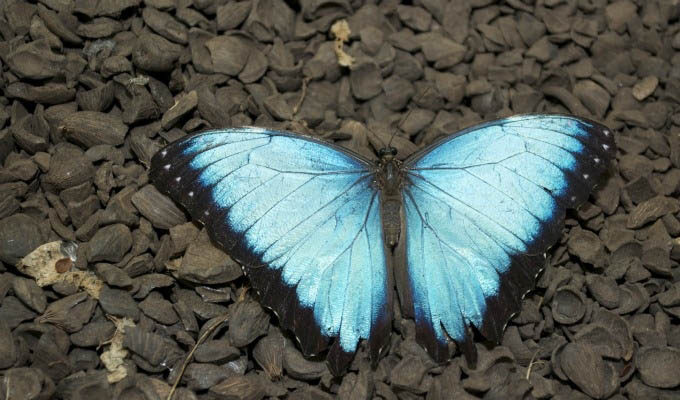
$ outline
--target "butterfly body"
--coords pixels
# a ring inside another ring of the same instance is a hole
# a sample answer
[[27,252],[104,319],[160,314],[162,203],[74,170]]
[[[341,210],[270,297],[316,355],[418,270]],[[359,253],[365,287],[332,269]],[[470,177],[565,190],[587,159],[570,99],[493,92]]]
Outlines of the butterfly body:
[[394,285],[398,291],[402,314],[416,320],[416,338],[437,362],[450,358],[448,342],[455,341],[469,360],[474,360],[473,327],[490,340],[498,342],[507,321],[519,309],[522,296],[533,287],[534,278],[541,269],[546,249],[561,236],[565,210],[582,204],[616,152],[612,134],[606,127],[589,120],[563,115],[527,115],[508,118],[476,126],[443,138],[402,161],[395,158],[396,150],[389,147],[380,151],[378,161],[368,160],[358,154],[311,137],[257,128],[236,128],[210,131],[177,141],[153,156],[150,177],[156,186],[184,206],[194,218],[204,224],[212,239],[242,264],[263,304],[276,312],[282,327],[294,331],[305,354],[318,354],[326,349],[331,371],[338,374],[346,369],[362,339],[375,361],[390,342]]
[[380,158],[377,164],[375,179],[376,188],[380,191],[382,208],[382,220],[386,243],[390,248],[394,248],[398,243],[401,231],[402,220],[401,216],[402,204],[401,189],[404,183],[403,178],[402,163],[394,157],[396,154],[396,149],[390,148],[384,148],[379,151]]

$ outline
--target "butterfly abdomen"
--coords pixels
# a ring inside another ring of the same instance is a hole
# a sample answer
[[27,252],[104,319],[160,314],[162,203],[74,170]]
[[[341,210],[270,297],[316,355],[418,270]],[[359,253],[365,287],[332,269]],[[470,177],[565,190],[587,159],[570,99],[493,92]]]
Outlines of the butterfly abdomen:
[[385,235],[385,241],[391,249],[397,245],[401,231],[401,201],[393,198],[388,198],[383,201],[383,207],[382,211],[383,227]]
[[402,175],[400,165],[398,160],[394,159],[392,154],[386,154],[381,160],[379,164],[379,180],[382,199],[382,217],[384,234],[386,243],[390,248],[394,248],[398,243],[401,232],[401,210],[402,206],[401,193]]

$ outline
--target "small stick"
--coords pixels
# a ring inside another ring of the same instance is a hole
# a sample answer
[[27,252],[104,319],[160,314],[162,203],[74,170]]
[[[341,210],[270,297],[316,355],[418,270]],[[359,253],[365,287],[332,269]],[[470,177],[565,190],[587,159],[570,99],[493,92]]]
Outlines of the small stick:
[[207,329],[204,333],[198,340],[193,347],[187,356],[182,365],[180,372],[175,381],[167,397],[167,400],[171,400],[179,384],[184,373],[186,368],[191,360],[198,346],[203,343],[212,332],[225,321],[228,319],[228,314],[225,314],[217,320],[214,325]]
[[307,82],[309,81],[309,77],[302,79],[302,92],[300,97],[293,109],[293,115],[297,114],[305,98],[307,89]]
[[538,348],[534,353],[530,361],[530,363],[527,370],[526,376],[526,380],[529,380],[532,368],[535,362],[535,358],[539,350]]

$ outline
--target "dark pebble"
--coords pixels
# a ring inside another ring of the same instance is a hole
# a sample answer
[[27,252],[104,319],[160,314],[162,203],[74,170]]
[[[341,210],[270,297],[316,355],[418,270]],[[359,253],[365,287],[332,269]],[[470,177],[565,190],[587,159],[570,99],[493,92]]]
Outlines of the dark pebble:
[[420,386],[426,371],[426,367],[418,357],[406,357],[397,364],[395,365],[390,374],[390,380],[395,388],[408,391],[412,393],[416,393],[420,392]]
[[179,318],[182,325],[187,332],[198,332],[199,329],[197,320],[195,315],[191,309],[182,301],[178,301],[173,304],[173,308],[174,308]]
[[601,241],[597,235],[588,230],[584,230],[579,228],[576,228],[571,231],[567,245],[570,253],[575,255],[582,261],[586,263],[591,264],[596,267],[602,268],[606,261],[606,253]]
[[129,275],[124,271],[112,265],[103,263],[99,263],[95,265],[95,271],[98,277],[104,281],[107,285],[120,288],[128,289],[133,286],[133,282]]
[[36,322],[43,323],[48,323],[57,326],[69,333],[73,333],[79,331],[91,318],[96,306],[96,302],[92,299],[88,297],[87,293],[81,291],[52,302],[48,306],[43,314],[35,320]]
[[12,288],[16,296],[26,305],[38,313],[42,313],[45,309],[47,305],[47,297],[41,288],[36,284],[35,280],[17,277],[12,280]]
[[69,354],[69,361],[71,365],[74,372],[80,371],[84,371],[93,370],[99,366],[100,362],[99,354],[95,351],[78,348],[74,348]]
[[0,260],[10,265],[14,265],[22,258],[44,243],[44,237],[39,225],[33,218],[23,214],[15,214],[0,220]]
[[230,316],[228,336],[232,344],[237,347],[242,347],[251,343],[260,336],[266,334],[269,322],[269,316],[257,302],[249,300],[236,302],[228,308]]
[[128,128],[119,117],[112,114],[95,111],[81,111],[67,116],[62,122],[62,130],[64,135],[76,143],[83,145],[87,148],[98,145],[105,144],[116,146],[122,144],[128,131]]
[[643,382],[650,386],[658,388],[672,388],[680,385],[680,351],[673,348],[641,348],[639,353],[636,356],[635,362]]
[[285,339],[279,334],[274,333],[260,339],[255,346],[253,350],[253,356],[256,361],[272,380],[278,380],[281,376],[283,372],[283,354],[285,342]]
[[207,302],[218,303],[227,303],[231,299],[232,295],[230,287],[216,288],[202,286],[195,289],[202,299]]
[[137,320],[139,313],[139,309],[137,304],[126,290],[112,289],[105,285],[104,285],[100,293],[99,303],[104,311],[108,314],[120,317],[128,317]]
[[218,399],[229,399],[236,398],[240,399],[257,400],[263,399],[266,395],[266,391],[262,384],[260,379],[257,376],[250,375],[246,376],[233,376],[223,380],[210,388],[210,393]]
[[197,107],[198,101],[197,91],[191,91],[177,100],[172,107],[167,110],[163,115],[161,121],[162,128],[167,130],[172,127],[183,117],[194,110]]
[[218,36],[207,41],[205,45],[210,53],[212,63],[213,71],[219,73],[223,73],[229,75],[234,76],[241,72],[244,68],[251,50],[247,41],[235,36]]
[[553,298],[551,307],[553,319],[560,324],[574,324],[583,318],[586,310],[585,298],[581,292],[573,287],[566,286],[557,290]]
[[182,356],[181,352],[172,341],[159,335],[154,333],[146,332],[138,326],[126,329],[123,343],[124,347],[130,350],[147,362],[151,366],[160,366],[171,367]]
[[378,65],[373,62],[366,62],[358,65],[351,70],[350,79],[353,96],[360,100],[367,100],[373,98],[381,92],[382,79]]
[[171,276],[164,274],[152,273],[148,273],[140,276],[135,279],[135,282],[138,286],[137,292],[135,294],[134,298],[144,298],[153,290],[157,288],[163,288],[173,286],[174,280]]
[[17,347],[15,343],[15,340],[9,328],[4,321],[0,320],[0,369],[6,369],[13,366],[17,358]]
[[99,86],[87,91],[81,91],[76,94],[76,100],[80,108],[85,111],[91,111],[102,112],[109,108],[113,102],[114,98],[114,86],[111,82],[104,85]]
[[188,40],[188,31],[185,26],[173,18],[170,14],[159,11],[151,7],[146,7],[142,14],[144,21],[150,28],[163,37],[176,43],[186,44]]
[[240,25],[246,18],[251,10],[252,4],[250,1],[244,1],[242,2],[229,2],[223,5],[218,6],[216,10],[216,18],[217,30],[224,31],[233,29]]
[[227,312],[227,307],[217,304],[204,302],[194,291],[178,288],[173,291],[172,301],[175,303],[183,303],[198,317],[203,320],[207,320],[213,318],[223,315]]
[[182,47],[158,35],[150,33],[146,33],[139,36],[132,51],[132,61],[135,66],[143,70],[151,72],[164,72],[172,70],[175,63],[181,55]]
[[163,229],[168,229],[176,225],[181,224],[186,222],[185,214],[179,209],[171,199],[161,193],[152,185],[145,186],[132,196],[131,201],[140,213],[150,221],[155,227]]
[[603,306],[609,309],[617,308],[619,304],[619,292],[617,283],[614,278],[598,275],[586,275],[586,283],[589,290],[597,301]]
[[630,199],[636,205],[644,202],[656,196],[657,193],[654,190],[651,185],[648,177],[639,177],[633,181],[629,182],[624,188]]
[[10,329],[16,328],[21,322],[35,318],[37,314],[21,303],[16,297],[10,296],[4,298],[0,307],[0,317]]
[[116,224],[104,227],[98,230],[93,237],[88,243],[88,261],[91,262],[103,261],[118,262],[122,260],[124,256],[130,249],[132,245],[132,235],[128,227],[122,224]]
[[620,384],[618,375],[610,364],[604,362],[601,356],[594,352],[591,347],[580,343],[569,343],[562,351],[560,357],[561,364],[560,366],[568,378],[586,394],[594,398],[600,399],[607,398],[618,388]]
[[107,380],[107,375],[106,371],[91,371],[84,374],[75,375],[64,379],[57,384],[55,395],[61,397],[67,397],[80,400],[80,399],[99,398],[103,399],[112,397],[112,387]]
[[64,144],[55,149],[50,162],[51,166],[49,171],[45,178],[45,182],[58,190],[65,189],[77,186],[89,181],[93,178],[95,171],[90,161],[86,158],[81,150],[72,145]]
[[81,330],[70,335],[70,339],[73,344],[80,347],[94,347],[100,345],[111,338],[115,331],[115,326],[110,320],[99,320],[101,321],[91,322],[83,326]]
[[633,229],[639,228],[648,223],[656,220],[669,213],[676,213],[680,208],[680,202],[676,199],[660,196],[658,196],[641,203],[632,211],[628,218],[627,227]]
[[304,380],[313,380],[318,379],[323,375],[328,373],[328,369],[325,362],[307,360],[302,354],[291,342],[287,342],[283,351],[283,366],[285,371],[293,378]]
[[215,387],[219,382],[232,375],[232,373],[227,369],[218,365],[206,363],[197,363],[195,362],[188,365],[182,377],[183,381],[186,382],[187,387],[193,390],[203,390]]
[[34,41],[34,42],[23,44],[7,55],[7,64],[12,71],[22,78],[37,80],[55,77],[63,67],[65,62],[65,56],[54,53],[48,46],[46,41]]
[[[9,393],[20,399],[31,400],[38,400],[51,398],[55,391],[55,384],[51,378],[45,374],[42,370],[37,368],[20,367],[10,369],[5,371],[3,382],[0,388],[5,394]],[[14,385],[10,384],[14,381]]]
[[228,340],[211,340],[205,342],[198,346],[194,354],[195,361],[205,363],[213,363],[220,364],[240,358],[240,352],[237,348],[232,346]]
[[189,245],[186,251],[180,267],[176,272],[178,278],[189,281],[202,284],[217,284],[229,282],[235,280],[243,275],[240,265],[235,262],[223,251],[212,244],[204,230],[202,233],[198,235],[195,241]]
[[170,302],[162,298],[160,294],[156,293],[152,293],[139,303],[139,307],[143,313],[159,323],[166,325],[171,325],[177,323],[179,319]]

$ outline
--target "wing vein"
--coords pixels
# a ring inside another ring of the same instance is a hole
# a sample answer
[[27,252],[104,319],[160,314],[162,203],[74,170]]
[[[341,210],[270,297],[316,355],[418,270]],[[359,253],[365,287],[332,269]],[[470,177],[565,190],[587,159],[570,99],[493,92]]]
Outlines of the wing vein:
[[[318,212],[327,207],[336,200],[351,190],[355,186],[368,176],[362,176],[350,185],[342,192],[316,210],[305,219],[302,220],[292,227],[286,232],[283,234],[270,245],[262,251],[263,254],[267,252],[271,247],[275,245],[284,237],[292,231],[297,228],[307,220],[318,213]],[[316,230],[326,222],[337,215],[334,214],[330,216],[320,224],[315,226]],[[279,259],[282,256],[278,256],[272,260],[272,262]],[[308,238],[313,232],[311,232],[304,236]]]
[[264,213],[254,220],[253,223],[248,226],[242,233],[245,234],[256,224],[263,218],[273,209],[286,199],[308,183],[314,180],[318,176],[314,176],[296,187],[291,191],[286,194],[280,199],[278,200],[266,210],[265,209]]
[[[426,183],[445,195],[450,198],[475,212],[497,226],[502,230],[517,238],[519,240],[526,245],[528,245],[525,240],[521,238],[509,229],[498,222],[491,218],[486,218],[485,214],[473,207],[456,197],[447,192],[443,189],[436,185],[421,177]],[[462,213],[455,211],[459,214],[479,228],[479,226],[466,215]],[[451,210],[453,208],[444,202],[442,203],[446,204]],[[423,188],[416,184],[419,188],[425,192]]]

